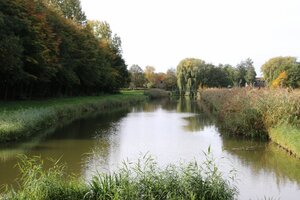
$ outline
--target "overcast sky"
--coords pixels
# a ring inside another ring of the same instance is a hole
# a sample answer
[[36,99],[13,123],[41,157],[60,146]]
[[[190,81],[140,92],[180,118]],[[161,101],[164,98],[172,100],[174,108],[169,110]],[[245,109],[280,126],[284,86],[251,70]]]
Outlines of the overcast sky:
[[170,67],[176,67],[180,60],[189,57],[193,57],[202,59],[209,63],[218,64],[230,64],[234,66],[243,60],[249,57],[253,60],[258,75],[260,75],[260,66],[271,57],[280,56],[291,56],[300,57],[300,0],[81,0],[82,6],[88,18],[106,21],[111,25],[113,32],[118,34],[122,38],[123,55],[129,67],[133,64],[137,64],[143,68],[147,65],[153,65],[159,71],[165,72]]

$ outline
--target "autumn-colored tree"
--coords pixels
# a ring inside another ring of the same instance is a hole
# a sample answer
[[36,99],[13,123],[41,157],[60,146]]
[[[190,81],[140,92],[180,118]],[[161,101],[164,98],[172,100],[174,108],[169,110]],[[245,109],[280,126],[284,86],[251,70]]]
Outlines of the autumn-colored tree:
[[158,72],[160,73],[155,73],[154,76],[154,87],[158,88],[165,89],[166,86],[165,82],[166,76],[166,74],[162,72]]
[[177,81],[176,72],[174,68],[171,68],[167,70],[165,78],[165,86],[167,90],[175,90],[177,87]]
[[[273,81],[278,78],[278,77],[281,73],[285,71],[288,77],[296,77],[300,75],[300,74],[297,74],[297,70],[294,69],[297,69],[299,66],[299,64],[297,64],[297,60],[296,57],[292,57],[288,56],[290,57],[275,57],[270,59],[265,63],[262,65],[261,69],[263,73],[264,78],[266,81],[268,85],[272,85]],[[292,86],[292,82],[290,85],[288,82],[287,86]],[[297,84],[293,85],[296,86]]]
[[288,77],[285,71],[284,71],[280,73],[278,77],[274,80],[272,82],[272,87],[275,88],[282,87],[286,86]]
[[[126,85],[129,77],[127,67],[121,53],[121,42],[119,37],[107,39],[111,41],[107,46],[96,37],[92,28],[84,23],[84,18],[80,18],[82,13],[79,0],[43,0],[39,1],[33,0],[0,0],[0,7],[0,99],[8,99],[27,98],[44,97],[66,95],[89,95],[107,92],[113,92]],[[55,2],[59,4],[64,3],[68,3],[68,8],[70,15],[63,15],[61,10],[54,6]]]

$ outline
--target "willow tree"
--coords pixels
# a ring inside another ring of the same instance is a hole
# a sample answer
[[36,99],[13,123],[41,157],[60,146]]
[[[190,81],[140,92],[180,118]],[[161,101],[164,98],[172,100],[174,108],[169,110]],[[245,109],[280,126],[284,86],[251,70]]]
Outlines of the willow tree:
[[176,72],[177,76],[177,84],[181,95],[195,95],[199,86],[199,85],[204,84],[205,80],[206,65],[204,61],[200,59],[190,58],[188,58],[183,60],[178,64]]

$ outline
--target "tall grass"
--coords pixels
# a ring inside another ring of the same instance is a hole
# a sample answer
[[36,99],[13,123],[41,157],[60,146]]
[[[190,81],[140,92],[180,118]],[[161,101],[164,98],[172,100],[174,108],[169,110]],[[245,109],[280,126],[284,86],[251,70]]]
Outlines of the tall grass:
[[21,186],[18,192],[8,188],[2,198],[6,200],[11,199],[19,200],[31,199],[36,200],[69,199],[106,200],[113,199],[130,200],[143,199],[147,200],[158,199],[162,200],[167,199],[179,199],[183,200],[192,199],[221,200],[233,199],[238,192],[230,183],[222,179],[221,174],[211,160],[208,159],[202,166],[195,162],[180,166],[170,165],[163,169],[159,168],[155,161],[151,157],[147,156],[134,163],[124,163],[122,167],[116,172],[109,174],[96,174],[89,183],[85,183],[72,177],[66,177],[64,170],[64,166],[55,163],[53,167],[47,170],[43,169],[43,163],[37,158],[23,158],[19,166],[23,175],[19,179]]
[[117,108],[128,106],[142,101],[146,99],[146,98],[142,93],[122,93],[124,94],[106,95],[95,97],[83,97],[59,99],[45,100],[46,101],[19,102],[3,103],[0,108],[0,142],[8,142],[17,140],[28,137],[38,132],[56,125],[65,121],[73,120],[81,117],[85,114],[106,111]]
[[63,200],[72,199],[76,200],[82,199],[87,192],[87,188],[85,184],[77,179],[73,176],[67,176],[65,172],[65,166],[57,162],[53,162],[53,166],[45,170],[43,162],[40,157],[35,157],[29,158],[23,155],[19,164],[18,164],[21,174],[18,180],[17,180],[20,186],[17,191],[12,188],[6,187],[2,196],[0,194],[0,199],[7,200],[9,199],[14,200],[50,200],[59,199]]
[[274,90],[268,89],[243,89],[237,88],[235,89],[207,89],[201,92],[201,99],[208,104],[211,108],[218,116],[221,123],[221,130],[229,134],[260,138],[268,138],[300,157],[300,91],[296,90],[278,89]]

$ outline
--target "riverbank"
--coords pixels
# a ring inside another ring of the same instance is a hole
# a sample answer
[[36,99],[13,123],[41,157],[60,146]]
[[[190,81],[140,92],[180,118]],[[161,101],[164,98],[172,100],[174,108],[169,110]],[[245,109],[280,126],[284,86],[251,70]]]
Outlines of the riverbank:
[[161,89],[155,88],[151,89],[149,89],[144,91],[144,94],[150,98],[151,99],[157,99],[169,97],[171,96],[171,92]]
[[36,134],[41,131],[52,127],[59,123],[62,124],[68,121],[77,119],[84,115],[83,114],[110,111],[114,109],[132,105],[146,100],[147,98],[143,93],[143,91],[127,91],[119,94],[84,97],[66,98],[60,98],[37,101],[26,101],[4,102],[0,102],[0,143],[13,142],[25,139]]
[[3,199],[13,199],[17,200],[26,199],[47,200],[53,199],[60,200],[71,199],[75,200],[87,199],[85,200],[101,199],[105,200],[112,199],[133,199],[191,199],[224,200],[235,199],[237,192],[236,188],[232,184],[222,179],[222,175],[214,164],[209,158],[203,164],[191,163],[181,166],[170,165],[163,169],[159,168],[155,161],[150,156],[144,156],[136,163],[124,163],[123,167],[116,172],[108,174],[98,174],[93,177],[91,181],[87,183],[82,180],[75,177],[66,175],[65,170],[65,166],[53,161],[53,166],[49,169],[45,169],[42,161],[38,158],[31,158],[23,157],[18,166],[22,172],[19,180],[20,186],[19,190],[7,189],[2,196]]
[[221,131],[227,134],[234,135],[265,139],[269,139],[282,147],[292,154],[293,154],[300,158],[300,100],[300,91],[298,90],[291,91],[283,89],[269,90],[271,89],[237,89],[207,89],[200,92],[201,100],[203,100],[218,117]]

